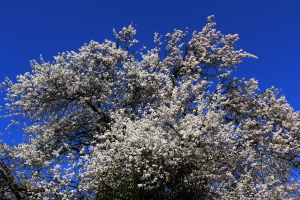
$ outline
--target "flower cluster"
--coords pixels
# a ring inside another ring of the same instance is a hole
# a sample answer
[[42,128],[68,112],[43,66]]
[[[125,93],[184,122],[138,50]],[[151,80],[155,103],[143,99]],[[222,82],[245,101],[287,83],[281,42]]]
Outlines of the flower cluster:
[[193,32],[189,41],[187,31],[176,30],[163,36],[155,33],[154,41],[157,46],[149,51],[144,46],[140,55],[131,51],[131,47],[138,42],[134,37],[136,31],[132,25],[125,27],[118,33],[114,30],[116,42],[105,40],[104,44],[93,41],[80,48],[78,53],[73,51],[62,53],[55,57],[55,63],[31,61],[32,71],[19,76],[17,84],[6,79],[7,92],[6,117],[14,117],[14,123],[23,124],[24,135],[26,142],[13,146],[0,143],[0,158],[0,196],[11,199],[186,199],[299,199],[299,181],[292,176],[299,170],[299,144],[300,128],[299,113],[294,111],[283,96],[278,98],[278,90],[271,88],[259,93],[258,81],[254,79],[246,80],[232,77],[231,74],[245,57],[256,58],[256,56],[234,48],[239,35],[224,35],[216,29],[211,15],[201,32]]

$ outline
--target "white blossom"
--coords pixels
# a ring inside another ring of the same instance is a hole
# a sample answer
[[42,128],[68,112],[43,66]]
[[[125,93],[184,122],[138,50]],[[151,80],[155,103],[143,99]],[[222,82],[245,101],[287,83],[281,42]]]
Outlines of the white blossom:
[[246,80],[230,76],[245,57],[256,58],[256,56],[234,48],[239,38],[237,34],[224,35],[214,28],[213,16],[209,16],[208,22],[200,32],[193,32],[190,40],[187,31],[176,30],[165,35],[165,40],[156,32],[154,38],[155,48],[148,50],[144,47],[140,55],[131,51],[131,47],[138,41],[134,38],[136,31],[132,24],[118,32],[113,30],[117,42],[106,40],[102,43],[92,41],[80,48],[78,52],[71,51],[62,53],[55,57],[55,63],[45,62],[41,57],[41,65],[36,61],[31,61],[32,71],[18,76],[18,83],[13,83],[8,79],[1,85],[7,88],[7,101],[4,117],[14,117],[12,124],[22,125],[25,142],[12,146],[0,142],[0,179],[3,183],[0,192],[2,196],[8,199],[299,199],[299,180],[294,180],[293,173],[299,171],[299,137],[300,129],[299,112],[295,112],[283,96],[278,98],[278,91],[273,87],[259,93],[258,81],[254,79]]

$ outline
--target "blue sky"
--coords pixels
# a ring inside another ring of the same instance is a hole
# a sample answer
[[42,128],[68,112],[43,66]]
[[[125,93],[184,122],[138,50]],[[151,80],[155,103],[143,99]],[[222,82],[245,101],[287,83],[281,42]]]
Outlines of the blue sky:
[[[14,81],[17,75],[32,71],[28,61],[34,59],[39,60],[39,54],[43,55],[45,61],[53,61],[53,57],[59,52],[75,50],[91,40],[101,42],[105,39],[114,39],[112,28],[119,30],[132,22],[137,28],[137,40],[149,47],[154,47],[153,40],[153,33],[157,32],[163,34],[171,32],[175,29],[183,29],[188,26],[191,33],[195,30],[200,31],[206,22],[207,16],[215,14],[216,29],[225,34],[233,34],[238,33],[240,37],[237,47],[258,56],[259,60],[251,59],[245,59],[243,63],[233,75],[249,79],[253,77],[259,80],[259,85],[262,90],[273,86],[282,90],[282,94],[286,96],[288,101],[295,110],[300,110],[300,95],[296,96],[295,86],[300,83],[300,0],[294,0],[247,0],[187,0],[183,1],[177,0],[84,0],[13,0],[7,1],[1,0],[0,5],[0,80],[7,76]],[[0,130],[4,129],[7,121],[1,118]],[[1,106],[5,103],[2,94],[0,101]]]

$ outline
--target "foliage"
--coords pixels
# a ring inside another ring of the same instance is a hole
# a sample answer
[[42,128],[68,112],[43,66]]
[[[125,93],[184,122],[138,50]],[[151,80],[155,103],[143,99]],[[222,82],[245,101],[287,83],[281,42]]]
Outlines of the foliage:
[[195,199],[294,199],[299,198],[299,182],[293,179],[293,174],[299,170],[299,135],[300,125],[298,112],[294,112],[283,96],[277,98],[278,92],[274,87],[258,93],[258,83],[255,79],[245,80],[230,76],[244,57],[257,58],[253,55],[234,48],[239,35],[224,35],[214,29],[213,16],[209,16],[207,23],[200,32],[193,32],[190,40],[187,31],[175,30],[163,37],[156,33],[154,39],[156,47],[150,50],[143,47],[140,54],[132,50],[132,45],[138,42],[134,37],[136,30],[130,25],[119,32],[114,31],[116,42],[105,40],[104,44],[93,41],[79,49],[79,53],[71,51],[57,55],[53,63],[31,61],[32,71],[19,76],[17,84],[6,79],[7,94],[6,117],[14,117],[13,123],[22,125],[26,141],[15,146],[1,145],[0,179],[3,179],[2,198],[17,199]]

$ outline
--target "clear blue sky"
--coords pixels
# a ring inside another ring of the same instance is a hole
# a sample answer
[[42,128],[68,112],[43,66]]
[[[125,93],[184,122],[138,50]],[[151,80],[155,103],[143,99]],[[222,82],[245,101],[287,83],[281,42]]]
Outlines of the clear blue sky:
[[[112,28],[119,29],[133,22],[137,29],[137,39],[149,47],[153,47],[153,35],[154,31],[164,34],[173,30],[188,27],[191,32],[195,30],[200,31],[206,22],[207,16],[215,15],[216,28],[224,34],[233,34],[237,33],[241,36],[237,48],[241,48],[259,57],[259,59],[245,59],[243,63],[233,75],[249,79],[253,77],[259,80],[259,85],[262,90],[272,86],[282,89],[282,94],[286,96],[288,101],[296,110],[300,110],[300,98],[294,90],[295,86],[300,83],[300,0],[184,0],[57,0],[0,0],[0,82],[6,75],[14,81],[16,76],[31,70],[29,60],[35,59],[39,61],[39,54],[43,55],[45,61],[52,61],[54,56],[59,52],[75,50],[91,40],[101,42],[105,39],[113,39]],[[1,118],[0,129],[4,129],[6,121]],[[0,105],[5,103],[1,98]]]

